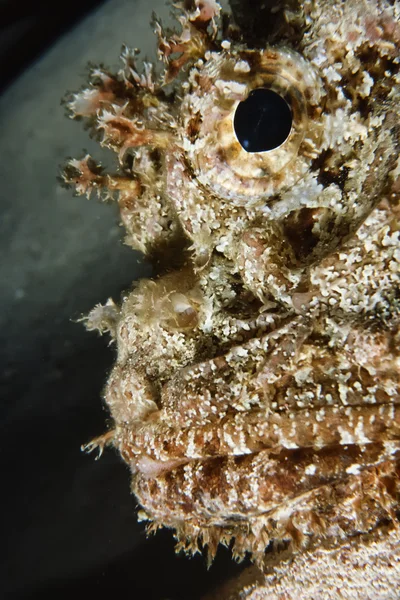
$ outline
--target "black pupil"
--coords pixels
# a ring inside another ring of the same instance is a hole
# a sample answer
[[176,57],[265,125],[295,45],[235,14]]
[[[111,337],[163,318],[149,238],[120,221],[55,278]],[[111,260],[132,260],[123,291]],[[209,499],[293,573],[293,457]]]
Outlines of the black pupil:
[[252,90],[247,99],[239,103],[236,110],[234,118],[234,127],[237,138],[242,147],[248,152],[262,152],[274,149],[281,145],[287,138],[290,132],[292,124],[292,115],[290,107],[284,99],[278,94],[271,90],[263,88]]

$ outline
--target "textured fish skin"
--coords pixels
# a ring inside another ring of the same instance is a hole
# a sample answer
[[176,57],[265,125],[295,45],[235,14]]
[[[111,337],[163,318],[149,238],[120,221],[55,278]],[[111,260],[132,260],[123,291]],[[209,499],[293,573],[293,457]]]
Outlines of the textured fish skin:
[[400,538],[398,529],[380,528],[368,534],[363,534],[347,540],[337,540],[328,546],[324,543],[312,549],[307,548],[304,552],[295,554],[289,557],[281,554],[269,555],[265,563],[263,573],[255,566],[248,568],[239,576],[203,599],[204,600],[294,600],[299,597],[306,600],[321,598],[325,600],[335,600],[339,599],[354,600],[372,599],[381,600],[397,600],[399,596],[400,568],[400,552],[399,548]]
[[[149,531],[165,526],[173,529],[178,549],[193,553],[206,546],[210,562],[220,544],[230,544],[237,560],[248,552],[257,565],[267,570],[271,547],[301,557],[322,548],[363,545],[363,536],[386,538],[393,556],[393,528],[398,527],[400,447],[399,347],[400,293],[399,194],[399,76],[400,6],[398,1],[278,2],[266,43],[241,37],[238,27],[221,18],[221,7],[213,0],[196,0],[176,6],[180,32],[166,32],[157,20],[153,21],[164,70],[157,77],[150,63],[137,70],[134,51],[122,48],[122,69],[117,75],[94,68],[89,87],[67,99],[71,117],[83,117],[103,145],[117,152],[119,172],[108,174],[90,157],[69,161],[62,177],[81,194],[117,199],[128,244],[152,259],[159,276],[138,282],[118,307],[111,300],[94,308],[85,321],[87,328],[110,333],[118,354],[104,393],[115,427],[86,446],[88,450],[113,444],[132,470],[132,491],[141,505],[140,518],[149,521]],[[292,111],[292,129],[285,143],[268,152],[246,152],[236,137],[233,121],[237,105],[258,87],[273,90],[285,99]]]

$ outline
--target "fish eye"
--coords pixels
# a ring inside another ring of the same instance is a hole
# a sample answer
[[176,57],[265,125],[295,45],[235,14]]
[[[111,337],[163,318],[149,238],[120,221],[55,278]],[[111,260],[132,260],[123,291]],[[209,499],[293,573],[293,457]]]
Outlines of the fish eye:
[[273,90],[264,88],[259,88],[251,91],[248,97],[239,103],[236,109],[234,117],[234,128],[237,139],[244,150],[250,153],[270,151],[280,146],[288,137],[292,127],[292,111],[285,99]]
[[212,52],[207,60],[194,74],[181,108],[184,119],[185,142],[184,147],[191,169],[202,184],[219,197],[233,201],[238,205],[264,204],[303,179],[310,168],[312,161],[318,154],[325,135],[324,121],[320,119],[323,103],[323,86],[313,69],[294,52],[267,48],[260,53],[252,50],[242,51],[228,59]]

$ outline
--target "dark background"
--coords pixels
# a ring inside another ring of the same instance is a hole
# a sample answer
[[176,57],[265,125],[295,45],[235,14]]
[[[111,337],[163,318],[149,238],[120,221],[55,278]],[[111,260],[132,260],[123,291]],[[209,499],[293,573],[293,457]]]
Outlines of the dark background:
[[86,64],[103,62],[116,68],[122,42],[143,48],[150,58],[154,56],[154,41],[149,25],[152,9],[164,16],[168,13],[162,0],[70,1],[51,5],[40,2],[4,1],[0,1],[0,199],[1,203],[0,326],[1,402],[0,424],[1,520],[2,551],[0,581],[0,598],[68,598],[129,592],[129,598],[170,599],[195,599],[237,570],[227,551],[221,550],[213,567],[207,572],[204,558],[175,557],[171,532],[163,531],[146,541],[143,524],[137,524],[135,499],[129,493],[129,472],[116,454],[108,450],[99,462],[80,452],[80,445],[105,430],[108,415],[101,401],[102,390],[115,353],[106,339],[85,331],[75,320],[111,295],[116,301],[137,277],[151,274],[139,255],[122,244],[123,235],[114,206],[75,197],[57,184],[58,169],[67,156],[81,157],[83,148],[101,159],[100,147],[89,139],[80,124],[66,119],[60,100],[67,90],[78,90],[85,81]]
[[29,66],[35,58],[56,42],[58,38],[69,30],[93,9],[103,4],[104,0],[70,0],[66,2],[60,2],[52,6],[43,0],[0,0],[0,57],[1,89],[3,90]]

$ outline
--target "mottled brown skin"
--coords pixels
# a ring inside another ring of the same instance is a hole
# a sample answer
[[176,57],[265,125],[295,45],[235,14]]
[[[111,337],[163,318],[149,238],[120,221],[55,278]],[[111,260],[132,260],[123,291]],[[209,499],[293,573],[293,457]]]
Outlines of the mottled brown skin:
[[[87,446],[88,450],[112,443],[132,470],[132,489],[142,507],[140,518],[150,520],[149,531],[164,525],[173,529],[180,548],[193,553],[203,544],[212,560],[219,543],[232,543],[234,557],[242,558],[247,551],[260,566],[271,543],[285,542],[291,552],[392,531],[400,508],[400,385],[399,102],[399,5],[398,1],[304,2],[300,8],[280,3],[279,40],[276,31],[265,48],[253,49],[228,39],[217,27],[220,8],[213,0],[195,1],[179,12],[183,32],[168,35],[155,23],[164,73],[155,79],[148,64],[140,75],[136,69],[133,52],[123,48],[123,69],[117,76],[96,69],[90,88],[69,98],[71,116],[86,118],[103,144],[119,154],[120,172],[106,175],[90,157],[70,161],[63,176],[81,194],[116,195],[129,244],[153,258],[161,274],[156,279],[140,281],[118,308],[110,301],[87,316],[87,328],[110,332],[119,352],[104,395],[116,427]],[[232,125],[236,107],[253,89],[269,88],[284,96],[292,109],[293,125],[287,141],[269,152],[247,153],[238,142]],[[168,271],[166,263],[172,247],[177,268]]]
[[400,530],[383,526],[365,534],[360,534],[353,538],[332,540],[329,546],[324,540],[313,547],[305,549],[302,553],[290,554],[286,552],[270,554],[263,573],[256,567],[249,567],[240,576],[207,595],[203,600],[298,600],[313,600],[321,598],[325,600],[399,600],[400,562]]

